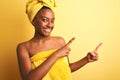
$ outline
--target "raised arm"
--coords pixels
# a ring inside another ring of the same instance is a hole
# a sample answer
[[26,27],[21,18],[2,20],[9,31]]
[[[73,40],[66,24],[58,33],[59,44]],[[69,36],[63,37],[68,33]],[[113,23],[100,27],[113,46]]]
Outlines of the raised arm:
[[70,64],[71,71],[73,72],[79,69],[85,65],[90,62],[93,62],[98,60],[98,53],[97,52],[100,47],[102,44],[101,42],[93,51],[88,53],[87,56],[86,56],[78,61]]
[[25,46],[26,45],[19,45],[17,48],[17,54],[19,66],[20,71],[22,78],[22,80],[41,80],[48,72],[56,61],[58,59],[62,57],[64,57],[68,55],[70,51],[70,48],[68,46],[72,43],[73,39],[70,41],[62,47],[55,52],[50,56],[47,58],[48,59],[36,68],[32,70],[31,62],[30,59],[29,54]]

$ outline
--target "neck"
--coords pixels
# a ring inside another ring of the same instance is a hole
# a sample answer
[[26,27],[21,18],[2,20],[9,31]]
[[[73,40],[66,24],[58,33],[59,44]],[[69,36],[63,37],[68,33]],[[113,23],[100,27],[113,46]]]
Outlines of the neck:
[[50,36],[47,36],[36,34],[36,32],[33,38],[36,40],[45,40],[50,38]]

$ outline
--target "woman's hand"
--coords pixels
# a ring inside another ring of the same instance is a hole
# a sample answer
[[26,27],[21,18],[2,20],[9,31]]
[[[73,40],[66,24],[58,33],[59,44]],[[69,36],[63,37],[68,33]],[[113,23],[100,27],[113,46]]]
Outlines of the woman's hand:
[[86,57],[89,63],[90,62],[97,61],[98,59],[98,53],[97,52],[100,47],[102,44],[101,42],[92,52],[88,52],[87,56]]
[[74,40],[76,38],[72,38],[69,42],[59,49],[54,53],[57,55],[58,59],[59,58],[67,56],[71,50],[69,46],[70,46],[70,45]]

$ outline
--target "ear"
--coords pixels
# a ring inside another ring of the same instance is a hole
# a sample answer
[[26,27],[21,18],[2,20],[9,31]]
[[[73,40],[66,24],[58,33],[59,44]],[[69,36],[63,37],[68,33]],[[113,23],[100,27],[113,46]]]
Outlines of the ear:
[[32,22],[32,25],[35,26],[36,22],[36,21],[35,17]]

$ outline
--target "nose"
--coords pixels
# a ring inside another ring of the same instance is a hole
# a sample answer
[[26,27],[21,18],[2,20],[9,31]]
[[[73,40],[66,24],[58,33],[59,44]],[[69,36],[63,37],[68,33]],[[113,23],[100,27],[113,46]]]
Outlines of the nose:
[[47,26],[52,28],[53,26],[54,28],[54,23],[51,21],[49,21],[47,25]]

